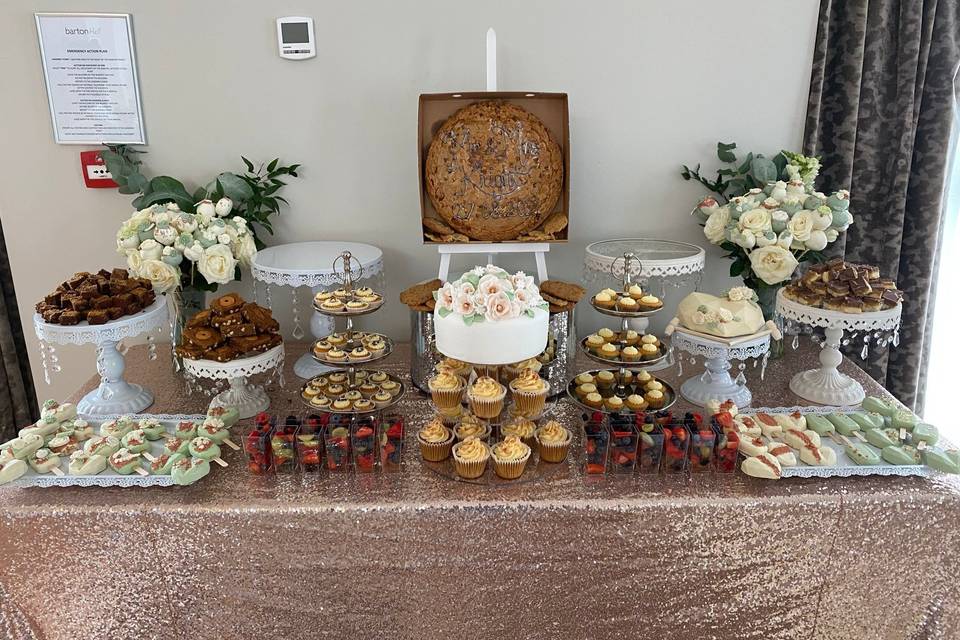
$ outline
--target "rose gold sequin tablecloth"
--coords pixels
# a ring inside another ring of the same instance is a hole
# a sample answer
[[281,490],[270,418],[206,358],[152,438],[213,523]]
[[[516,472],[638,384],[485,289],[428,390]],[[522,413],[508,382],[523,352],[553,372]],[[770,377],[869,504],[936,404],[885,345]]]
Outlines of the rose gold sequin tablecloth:
[[[545,481],[490,488],[452,481],[423,468],[411,447],[402,474],[252,477],[238,453],[224,449],[230,468],[216,468],[195,486],[146,489],[0,489],[0,637],[65,639],[233,638],[570,638],[907,639],[960,637],[960,483],[950,478],[868,478],[759,481],[739,475],[650,476],[583,478],[579,451],[561,471]],[[128,356],[127,378],[148,382],[156,394],[155,413],[190,413],[204,409],[204,396],[188,397],[164,360],[149,362],[141,349]],[[808,345],[769,366],[764,383],[749,369],[757,406],[796,404],[787,387],[791,372],[814,365],[816,350]],[[304,346],[288,345],[287,387],[270,389],[276,413],[301,412],[292,365]],[[427,414],[429,405],[414,392],[400,405],[408,420],[408,442]],[[403,373],[409,352],[403,345],[383,367]],[[881,390],[847,362],[842,367],[865,383],[872,394]],[[579,413],[567,404],[562,416],[574,427]],[[676,382],[675,370],[662,376]]]

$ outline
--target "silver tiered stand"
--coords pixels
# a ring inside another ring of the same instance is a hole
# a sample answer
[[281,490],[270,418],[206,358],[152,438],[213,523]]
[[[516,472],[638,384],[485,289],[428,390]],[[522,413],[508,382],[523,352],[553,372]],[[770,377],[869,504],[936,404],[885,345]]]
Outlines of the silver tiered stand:
[[[39,314],[34,314],[34,328],[42,349],[45,377],[50,366],[55,371],[59,370],[54,345],[72,344],[76,345],[93,344],[97,346],[97,370],[102,379],[98,388],[85,395],[77,405],[78,412],[85,415],[125,414],[143,411],[153,403],[154,397],[151,391],[138,384],[129,383],[122,378],[125,367],[124,357],[118,349],[118,344],[125,339],[147,334],[151,359],[156,357],[156,348],[151,333],[168,327],[169,319],[166,296],[158,296],[156,301],[139,313],[121,318],[99,325],[90,325],[86,320],[76,325],[62,325],[46,323]],[[48,356],[51,362],[48,366]]]
[[[265,306],[272,308],[272,286],[290,287],[294,327],[291,335],[296,340],[302,340],[305,336],[301,323],[298,292],[298,287],[311,286],[311,297],[324,288],[340,284],[342,275],[336,275],[331,266],[335,259],[345,251],[349,252],[359,261],[365,280],[383,276],[382,251],[377,247],[362,243],[330,241],[313,241],[292,243],[265,248],[257,253],[250,268],[255,282],[255,296],[257,282],[265,283],[264,302]],[[295,362],[294,371],[299,378],[309,379],[332,368],[316,361],[308,351]],[[310,322],[310,331],[316,340],[333,332],[334,323],[332,318],[315,310]]]
[[[667,296],[667,287],[675,289],[692,284],[694,289],[699,288],[705,263],[705,252],[703,248],[688,243],[650,238],[620,238],[595,242],[586,247],[584,261],[584,278],[586,282],[602,286],[609,278],[612,271],[616,278],[623,278],[623,255],[630,252],[637,258],[628,267],[630,278],[663,299]],[[630,320],[629,328],[642,334],[647,332],[649,321],[646,317],[641,316]],[[651,372],[674,365],[673,354],[659,363],[645,368]]]
[[[836,406],[846,406],[858,404],[864,399],[865,393],[861,384],[838,370],[843,358],[839,348],[861,340],[863,344],[861,354],[863,358],[867,358],[869,345],[873,341],[883,348],[892,342],[895,347],[899,342],[899,330],[902,308],[901,304],[880,312],[848,313],[817,308],[801,304],[785,298],[782,288],[777,294],[776,313],[789,322],[824,329],[825,339],[822,344],[819,359],[822,367],[796,374],[791,380],[789,389],[799,396],[815,403]],[[800,338],[794,336],[794,348]],[[844,338],[845,331],[849,337]]]

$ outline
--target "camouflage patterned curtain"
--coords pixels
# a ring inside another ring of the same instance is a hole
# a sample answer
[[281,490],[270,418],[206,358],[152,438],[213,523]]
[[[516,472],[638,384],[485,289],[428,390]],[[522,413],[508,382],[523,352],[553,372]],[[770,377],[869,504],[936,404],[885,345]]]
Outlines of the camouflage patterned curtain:
[[[900,347],[874,351],[863,366],[905,404],[922,413],[931,327],[935,279],[943,220],[943,198],[953,114],[959,96],[958,75],[960,64],[960,2],[956,0],[821,0],[804,139],[804,153],[821,156],[824,168],[818,183],[823,192],[849,187],[856,222],[835,247],[848,260],[879,265],[883,276],[894,278],[905,294]],[[859,347],[847,355],[859,358]]]
[[17,429],[39,419],[38,405],[11,273],[2,226],[0,225],[0,356],[0,442],[13,437]]

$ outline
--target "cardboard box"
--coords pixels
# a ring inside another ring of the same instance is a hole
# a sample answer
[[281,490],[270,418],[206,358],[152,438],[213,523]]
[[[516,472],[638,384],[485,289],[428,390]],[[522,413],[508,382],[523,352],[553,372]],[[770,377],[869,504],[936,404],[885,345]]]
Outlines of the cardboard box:
[[[540,119],[549,131],[552,138],[559,144],[563,159],[564,174],[561,194],[551,214],[561,212],[568,216],[568,225],[548,242],[565,243],[569,236],[569,195],[570,171],[568,99],[566,93],[512,92],[464,92],[460,93],[420,94],[419,101],[418,153],[421,212],[421,221],[429,217],[441,219],[434,207],[427,192],[424,169],[428,150],[436,132],[450,116],[460,109],[476,102],[496,100],[514,104],[528,111]],[[422,235],[425,244],[442,244]],[[485,243],[482,241],[470,241],[474,243]]]

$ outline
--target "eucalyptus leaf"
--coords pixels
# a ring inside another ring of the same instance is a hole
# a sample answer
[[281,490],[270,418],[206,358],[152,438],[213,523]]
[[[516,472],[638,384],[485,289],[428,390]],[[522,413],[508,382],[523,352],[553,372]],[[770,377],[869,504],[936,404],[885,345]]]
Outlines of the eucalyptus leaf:
[[230,172],[223,172],[218,177],[218,181],[222,188],[224,194],[236,202],[243,202],[252,197],[254,193],[250,185],[238,176]]
[[751,164],[751,175],[760,185],[765,185],[770,182],[775,182],[778,178],[779,174],[776,166],[770,159],[759,156],[754,158]]
[[737,148],[736,143],[729,143],[717,142],[717,156],[722,162],[729,163],[736,162],[736,156],[732,151]]

